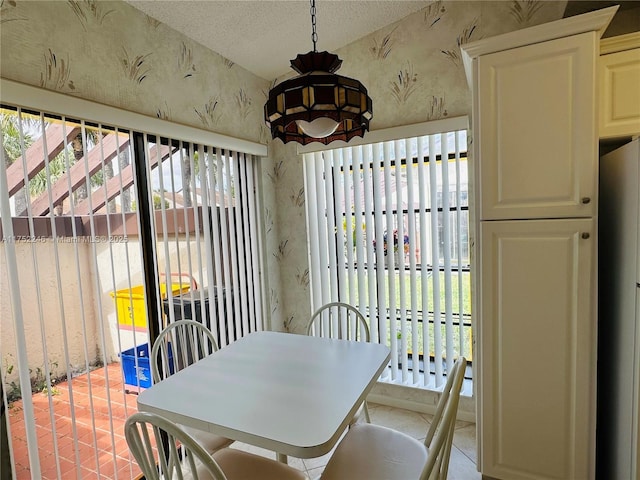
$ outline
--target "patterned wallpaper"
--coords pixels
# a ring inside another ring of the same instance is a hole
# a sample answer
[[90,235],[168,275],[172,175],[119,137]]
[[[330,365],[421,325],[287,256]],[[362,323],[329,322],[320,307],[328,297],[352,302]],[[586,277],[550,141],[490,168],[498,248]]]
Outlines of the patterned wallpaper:
[[[303,169],[301,158],[296,155],[296,145],[270,141],[262,116],[262,109],[270,84],[121,1],[76,0],[54,1],[0,0],[0,75],[8,79],[57,91],[144,114],[237,137],[269,144],[269,157],[262,162],[263,221],[267,239],[268,299],[273,328],[301,332],[311,315]],[[561,18],[567,1],[514,0],[506,1],[448,1],[436,0],[422,10],[336,51],[343,61],[340,74],[359,79],[368,89],[374,105],[372,130],[470,114],[471,99],[460,57],[459,46],[465,43]],[[320,9],[317,22],[323,21]],[[321,36],[317,47],[322,50]]]
[[51,1],[0,0],[0,40],[1,44],[0,75],[5,78],[167,120],[250,140],[266,142],[268,132],[262,124],[263,106],[269,86],[267,82],[121,1],[83,0]]
[[[437,0],[422,10],[334,52],[343,60],[340,74],[358,79],[366,86],[373,101],[374,118],[371,123],[371,130],[386,128],[463,115],[471,115],[471,97],[461,60],[459,46],[466,43],[562,18],[566,1],[550,2],[533,0],[493,1],[445,1]],[[280,295],[274,295],[278,306],[275,312],[286,330],[302,333],[311,314],[308,264],[303,167],[294,146],[276,141],[271,148],[273,160],[268,173],[274,178],[278,239],[271,244],[274,262],[279,268]],[[319,36],[318,50],[322,50],[322,37]],[[321,9],[317,20],[321,24]]]

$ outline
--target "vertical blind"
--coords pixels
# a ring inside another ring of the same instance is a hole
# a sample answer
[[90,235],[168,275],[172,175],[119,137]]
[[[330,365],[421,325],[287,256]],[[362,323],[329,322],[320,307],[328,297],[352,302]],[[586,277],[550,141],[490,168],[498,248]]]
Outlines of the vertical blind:
[[452,131],[304,154],[312,304],[313,311],[327,302],[342,301],[355,305],[368,319],[372,341],[389,345],[392,352],[389,368],[382,380],[436,389],[446,381],[446,373],[459,354],[472,359],[470,294],[468,182],[466,146],[466,129]]
[[[205,142],[196,142],[79,119],[4,104],[0,108],[2,123],[0,158],[1,253],[8,267],[0,279],[11,294],[3,297],[2,309],[11,313],[1,318],[2,403],[12,419],[9,423],[9,447],[14,478],[79,478],[87,476],[128,479],[139,473],[124,441],[122,423],[136,408],[134,392],[142,388],[145,354],[132,351],[151,341],[149,320],[158,317],[157,331],[180,318],[198,318],[210,327],[221,348],[252,331],[264,329],[261,280],[262,240],[256,219],[261,208],[255,190],[258,156]],[[151,263],[146,263],[142,235],[144,202],[151,228]],[[144,288],[151,277],[156,293],[155,317],[149,314]],[[125,359],[130,351],[132,376],[128,376]],[[136,182],[144,177],[146,189]]]

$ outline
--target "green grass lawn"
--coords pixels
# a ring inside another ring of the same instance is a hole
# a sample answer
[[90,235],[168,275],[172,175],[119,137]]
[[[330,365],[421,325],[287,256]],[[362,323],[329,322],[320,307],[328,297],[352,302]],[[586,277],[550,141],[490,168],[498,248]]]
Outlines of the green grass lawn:
[[[386,271],[384,286],[378,285],[377,298],[385,298],[387,344],[391,345],[391,327],[390,318],[396,318],[395,329],[399,333],[402,329],[402,318],[404,318],[408,352],[424,354],[424,337],[428,334],[429,355],[436,356],[436,350],[434,342],[436,332],[440,334],[442,349],[438,356],[446,356],[447,338],[447,319],[450,324],[450,346],[456,356],[462,353],[468,359],[472,358],[471,276],[469,272],[451,272],[449,286],[445,282],[445,272],[439,272],[437,289],[434,293],[434,279],[430,272],[417,272],[415,276],[415,297],[411,296],[412,288],[412,281],[408,271]],[[374,316],[376,301],[370,302],[368,289],[363,300],[359,298],[357,287],[354,287],[355,303],[362,312],[369,314],[370,321],[375,325]],[[412,323],[414,316],[417,321],[417,344],[413,342]],[[395,314],[390,314],[393,310],[391,303],[390,285],[393,281]],[[440,315],[434,320],[434,306],[438,298]],[[460,312],[463,316],[462,326],[458,325]],[[428,322],[421,321],[428,311]],[[447,293],[451,304],[447,305]],[[462,346],[459,339],[462,334]],[[425,285],[427,292],[422,292]],[[449,312],[450,318],[446,319]],[[439,324],[439,329],[434,325]]]

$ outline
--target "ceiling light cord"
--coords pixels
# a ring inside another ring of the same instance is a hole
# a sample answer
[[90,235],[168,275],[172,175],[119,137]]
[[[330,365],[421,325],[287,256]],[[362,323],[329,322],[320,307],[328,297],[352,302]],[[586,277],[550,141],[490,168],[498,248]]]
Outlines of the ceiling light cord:
[[310,5],[311,5],[310,9],[312,24],[312,34],[311,36],[313,44],[313,51],[317,53],[317,47],[316,47],[318,36],[317,38],[316,25],[316,13],[315,0],[310,0]]

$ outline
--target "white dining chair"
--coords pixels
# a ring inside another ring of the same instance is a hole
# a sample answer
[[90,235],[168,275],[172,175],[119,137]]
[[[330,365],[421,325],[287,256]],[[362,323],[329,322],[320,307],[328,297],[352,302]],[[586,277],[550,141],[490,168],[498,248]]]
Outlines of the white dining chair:
[[[307,326],[307,335],[356,341],[370,341],[370,332],[364,316],[356,307],[350,304],[342,302],[331,302],[322,306],[314,312]],[[367,423],[371,422],[366,400],[359,407],[350,423],[352,425],[358,422],[360,418],[364,417]]]
[[370,332],[364,316],[356,307],[350,304],[342,302],[331,302],[322,306],[314,312],[307,326],[307,335],[358,341],[370,342]]
[[460,394],[467,362],[464,357],[459,357],[450,371],[424,442],[419,441],[401,432],[382,426],[370,424],[357,424],[350,428],[332,455],[321,476],[320,480],[390,480],[394,479],[411,480],[445,480],[447,476],[451,449]]
[[[150,366],[153,382],[157,383],[178,371],[200,360],[218,349],[215,339],[211,331],[201,323],[191,320],[179,320],[168,325],[160,334],[153,344],[150,356]],[[207,432],[188,427],[181,427],[200,443],[208,452],[212,453],[230,445],[234,441],[224,437]]]
[[146,480],[188,479],[195,480],[302,480],[309,478],[300,471],[289,466],[261,456],[230,448],[225,448],[211,455],[197,441],[182,428],[164,417],[148,412],[139,412],[129,417],[125,423],[125,435],[127,443]]

